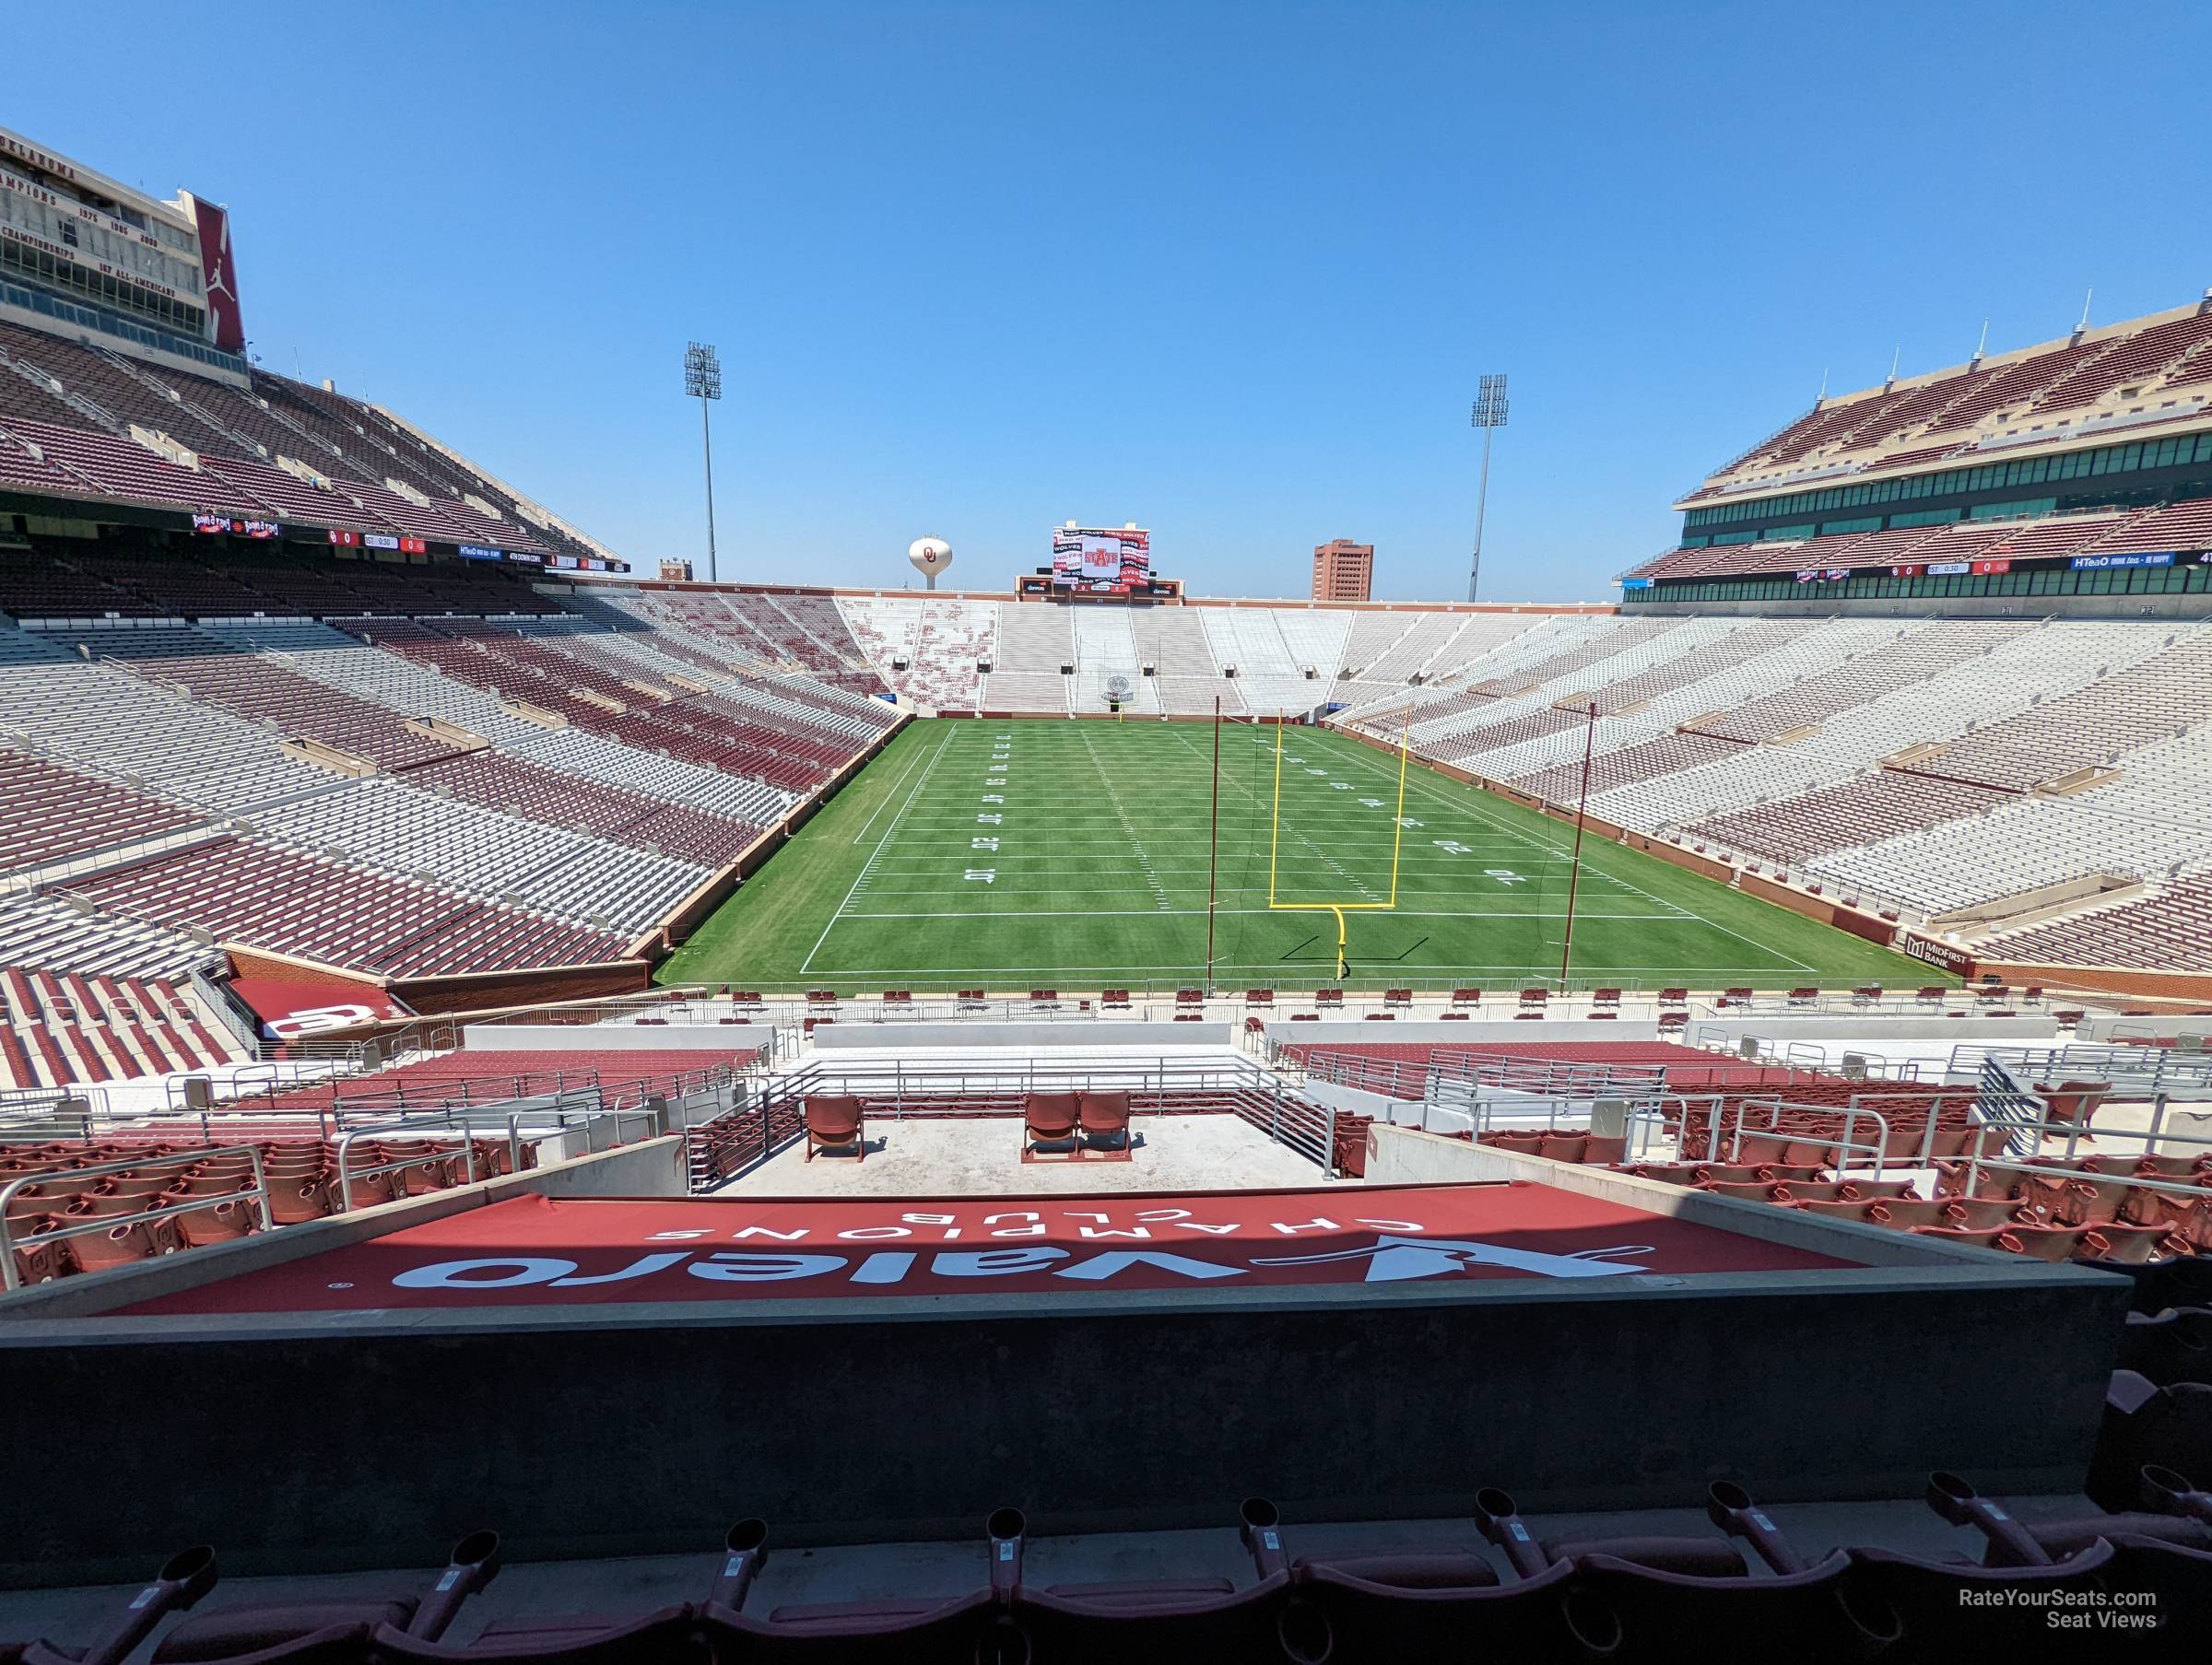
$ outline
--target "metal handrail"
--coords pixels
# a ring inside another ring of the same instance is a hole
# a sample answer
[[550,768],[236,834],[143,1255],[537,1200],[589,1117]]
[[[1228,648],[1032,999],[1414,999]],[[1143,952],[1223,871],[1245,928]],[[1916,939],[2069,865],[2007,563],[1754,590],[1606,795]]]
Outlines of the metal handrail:
[[2042,1048],[1959,1042],[1952,1048],[1946,1077],[1971,1077],[1984,1060],[1993,1060],[2016,1073],[2041,1080],[2097,1079],[2178,1096],[2212,1096],[2212,1055],[2156,1047],[2111,1046],[2079,1043]]
[[461,1155],[466,1164],[465,1183],[476,1182],[476,1142],[463,1131],[457,1152],[429,1152],[422,1155],[388,1162],[357,1171],[351,1169],[347,1160],[353,1142],[359,1137],[386,1137],[426,1126],[441,1126],[443,1131],[452,1132],[451,1124],[401,1123],[376,1129],[358,1128],[342,1131],[335,1143],[337,1175],[336,1214],[353,1212],[352,1183],[356,1178],[366,1179],[394,1171],[450,1161],[454,1155]]
[[[1778,1097],[1741,1100],[1731,1121],[1728,1163],[1736,1164],[1746,1129],[1745,1120],[1753,1110],[1768,1110],[1771,1119],[1765,1127],[1747,1130],[1757,1136],[1789,1138],[1774,1122],[1785,1109],[1843,1116],[1845,1128],[1840,1137],[1806,1137],[1802,1143],[1833,1148],[1841,1153],[1867,1153],[1877,1178],[1883,1170],[1887,1158],[1889,1122],[1880,1112],[1853,1104],[1842,1107],[1792,1105]],[[1871,1145],[1853,1138],[1861,1117],[1874,1122],[1878,1136]],[[1711,1159],[1717,1161],[1722,1117],[1712,1118]],[[1851,1167],[1847,1161],[1830,1165],[1841,1169]]]
[[[340,1193],[338,1212],[351,1212],[351,1179],[451,1159],[456,1153],[468,1155],[467,1183],[475,1183],[475,1133],[478,1127],[495,1131],[503,1127],[512,1171],[523,1170],[523,1147],[559,1136],[577,1125],[589,1129],[595,1120],[614,1119],[619,1145],[622,1121],[641,1119],[657,1127],[659,1119],[646,1107],[633,1111],[609,1106],[597,1088],[556,1093],[547,1103],[542,1099],[510,1100],[504,1105],[474,1107],[438,1116],[354,1127],[342,1131],[335,1141]],[[347,1160],[354,1140],[415,1136],[458,1138],[461,1151],[437,1152],[354,1171]],[[524,1132],[525,1122],[551,1118],[554,1125],[544,1131]]]
[[204,1148],[76,1167],[31,1171],[0,1186],[0,1290],[12,1292],[21,1286],[6,1217],[7,1205],[28,1186],[48,1182],[63,1173],[80,1178],[167,1165],[187,1167],[218,1156],[246,1155],[253,1164],[254,1184],[251,1190],[212,1193],[202,1199],[183,1198],[174,1203],[124,1216],[107,1216],[41,1234],[45,1241],[58,1241],[83,1236],[102,1235],[116,1228],[219,1206],[250,1195],[257,1202],[262,1230],[275,1229],[265,1170],[260,1150],[252,1144]]

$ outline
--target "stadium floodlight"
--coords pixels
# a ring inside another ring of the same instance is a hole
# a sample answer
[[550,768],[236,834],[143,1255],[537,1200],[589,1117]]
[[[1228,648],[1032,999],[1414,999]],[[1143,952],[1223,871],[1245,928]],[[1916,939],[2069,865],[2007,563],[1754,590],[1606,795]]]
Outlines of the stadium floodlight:
[[1493,431],[1507,425],[1509,406],[1506,373],[1481,375],[1478,384],[1478,393],[1472,409],[1471,425],[1483,433],[1483,449],[1478,499],[1477,521],[1468,593],[1469,603],[1477,601],[1484,522],[1487,510],[1487,487]]
[[688,345],[684,360],[684,392],[700,400],[705,465],[707,520],[709,545],[709,580],[715,581],[718,578],[712,487],[711,433],[708,421],[709,405],[722,397],[721,366],[715,346],[693,341]]

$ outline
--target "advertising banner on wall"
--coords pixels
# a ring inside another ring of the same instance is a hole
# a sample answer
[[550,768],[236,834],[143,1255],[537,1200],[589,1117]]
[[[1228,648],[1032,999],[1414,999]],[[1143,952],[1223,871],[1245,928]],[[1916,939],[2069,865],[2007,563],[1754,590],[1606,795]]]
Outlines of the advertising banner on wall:
[[234,255],[231,246],[227,209],[186,193],[182,194],[193,214],[197,232],[206,306],[214,346],[226,352],[242,353],[245,346]]
[[1074,1197],[568,1200],[532,1196],[502,1202],[147,1303],[135,1311],[190,1312],[483,1307],[1050,1294],[1070,1298],[1119,1290],[1182,1291],[1516,1279],[1606,1281],[1632,1292],[1635,1274],[1819,1269],[1844,1263],[1817,1253],[1577,1193],[1538,1186],[1480,1185]]

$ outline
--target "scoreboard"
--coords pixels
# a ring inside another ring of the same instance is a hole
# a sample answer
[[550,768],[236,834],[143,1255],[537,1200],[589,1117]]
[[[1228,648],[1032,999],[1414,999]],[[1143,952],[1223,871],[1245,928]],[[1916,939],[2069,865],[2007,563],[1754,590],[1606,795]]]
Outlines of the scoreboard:
[[1120,595],[1146,592],[1151,586],[1150,532],[1131,525],[1114,529],[1083,527],[1068,522],[1052,532],[1051,584],[1055,591]]

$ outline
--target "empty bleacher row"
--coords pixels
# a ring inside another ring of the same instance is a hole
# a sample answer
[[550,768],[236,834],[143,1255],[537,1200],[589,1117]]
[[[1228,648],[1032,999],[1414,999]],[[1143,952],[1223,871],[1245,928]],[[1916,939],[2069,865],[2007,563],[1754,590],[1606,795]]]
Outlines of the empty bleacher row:
[[[2200,1518],[2206,1387],[2185,1373],[2168,1385],[2123,1368],[2106,1384],[2103,1436],[2082,1499],[1987,1496],[1961,1473],[1930,1472],[1923,1499],[1934,1517],[1877,1504],[1853,1516],[1823,1503],[1762,1504],[1736,1479],[1717,1479],[1676,1508],[1543,1520],[1495,1482],[1475,1489],[1472,1518],[1365,1524],[1294,1523],[1265,1495],[1229,1507],[1238,1475],[1227,1474],[1218,1526],[1208,1531],[1164,1510],[1112,1539],[1037,1530],[1020,1507],[992,1508],[965,1554],[863,1541],[824,1568],[811,1551],[773,1551],[770,1523],[749,1514],[684,1558],[524,1567],[507,1596],[499,1531],[471,1531],[434,1570],[332,1581],[284,1577],[218,1594],[216,1547],[183,1550],[79,1627],[40,1626],[45,1640],[7,1644],[9,1658],[112,1661],[151,1639],[151,1665],[408,1665],[414,1661],[634,1665],[688,1658],[751,1665],[834,1659],[849,1665],[1084,1665],[1135,1659],[1301,1662],[1431,1660],[1940,1659],[1979,1650],[2017,1660],[2053,1660],[2102,1651],[2052,1618],[2143,1617],[2107,1658],[2194,1659],[2212,1619],[2212,1527]],[[2202,1309],[2181,1310],[2194,1343]]]
[[88,975],[0,960],[0,1091],[54,1087],[218,1067],[248,1057],[244,1045],[222,1023],[202,1009],[186,982],[159,977]]
[[[254,1155],[239,1147],[183,1144],[143,1138],[9,1145],[0,1152],[0,1185],[20,1182],[5,1218],[18,1283],[32,1284],[240,1238],[256,1232],[394,1202],[512,1171],[512,1148],[502,1140],[355,1139],[347,1146],[343,1198],[335,1142],[314,1136],[254,1141],[269,1216],[265,1227]],[[535,1166],[535,1147],[522,1146],[524,1167]]]
[[[640,590],[608,586],[594,591],[607,604],[681,638],[687,635],[720,655],[735,654],[737,660],[802,671],[830,692],[865,698],[885,686],[833,598],[825,593]],[[858,709],[860,702],[848,700],[846,709]]]
[[[39,547],[17,561],[11,604],[41,628],[0,623],[0,771],[6,779],[5,860],[18,897],[0,922],[11,963],[74,973],[169,973],[207,961],[218,942],[403,977],[609,961],[898,721],[883,702],[795,674],[750,671],[670,642],[629,612],[566,592],[438,571],[414,601],[527,606],[530,612],[406,614],[340,581],[290,607],[150,537],[62,559]],[[39,577],[87,586],[97,570],[115,607],[57,606]],[[249,574],[269,591],[268,570],[374,570],[368,563],[272,558]],[[227,896],[233,872],[255,880]]]
[[1996,559],[2014,563],[2212,547],[2212,499],[2200,498],[2146,509],[2089,508],[2023,519],[1996,519],[1803,537],[1779,537],[1665,550],[1630,569],[1626,577],[1676,580],[1812,570],[1841,572],[1883,570],[1901,563],[1924,568]]
[[[0,471],[56,490],[254,518],[266,517],[363,532],[386,532],[491,545],[539,555],[603,556],[604,550],[371,405],[255,369],[249,388],[136,360],[88,342],[0,324]],[[159,437],[159,450],[133,432]]]
[[2126,419],[2134,428],[2191,416],[2201,408],[2204,384],[2212,379],[2212,307],[2201,305],[2172,313],[2156,314],[2052,343],[1825,402],[1713,473],[1688,501],[1706,501],[1760,486],[1782,486],[1805,475],[1862,475],[1949,459],[1967,459],[2023,431],[2047,433],[2097,419]]
[[[1572,803],[1581,787],[1583,713],[1598,705],[1589,787],[1591,813],[1620,827],[1675,838],[1693,851],[1784,874],[1919,920],[2102,874],[2159,887],[2212,860],[2212,628],[2155,621],[1562,619],[1543,622],[1422,686],[1351,707],[1338,721],[1376,739],[1393,739],[1409,717],[1415,750],[1556,803]],[[2077,905],[2112,922],[2106,949],[2142,942],[2159,965],[2212,969],[2184,930],[2152,941],[2136,931],[2135,890],[2099,902],[2091,885]],[[2002,908],[1973,919],[1996,951],[2011,952]],[[2048,946],[2065,934],[2056,921],[2032,941]],[[2189,888],[2176,887],[2174,908],[2190,914]]]

